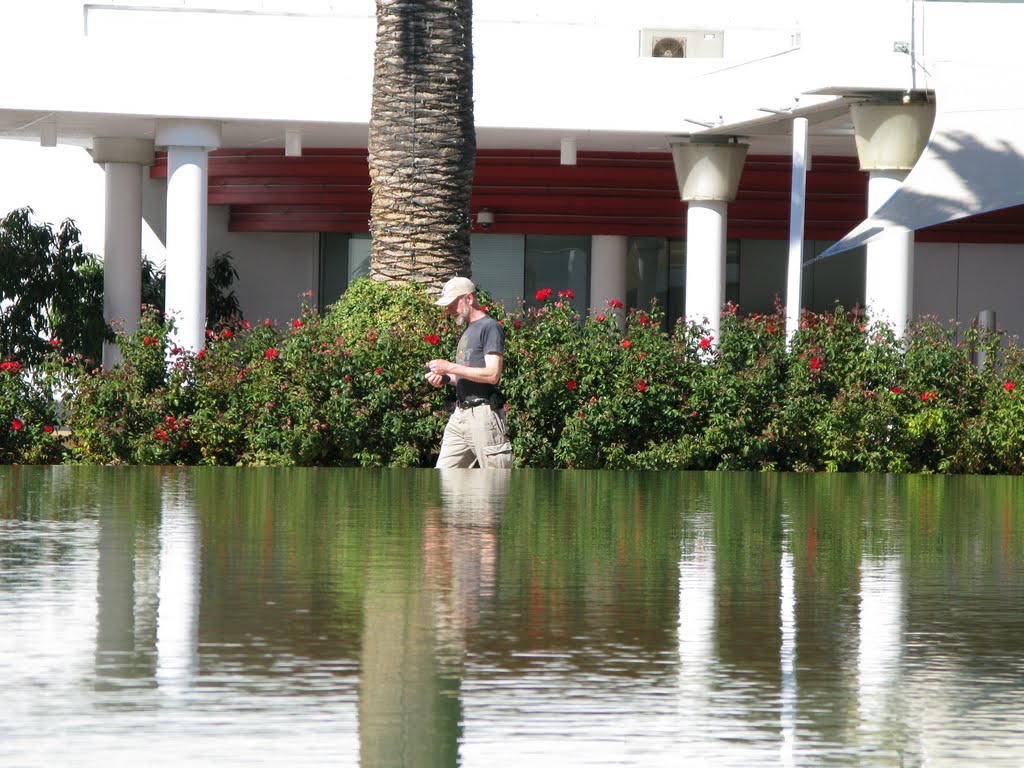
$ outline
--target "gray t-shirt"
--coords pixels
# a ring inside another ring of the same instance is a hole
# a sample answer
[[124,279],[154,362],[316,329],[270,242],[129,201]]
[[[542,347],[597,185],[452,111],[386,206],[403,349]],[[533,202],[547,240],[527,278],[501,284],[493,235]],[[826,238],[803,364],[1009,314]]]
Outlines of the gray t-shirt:
[[[504,355],[504,331],[501,325],[489,315],[468,324],[459,341],[455,363],[471,367],[485,367],[485,355],[490,354]],[[493,385],[475,382],[460,378],[456,383],[456,394],[460,400],[476,396],[487,398],[498,389]]]

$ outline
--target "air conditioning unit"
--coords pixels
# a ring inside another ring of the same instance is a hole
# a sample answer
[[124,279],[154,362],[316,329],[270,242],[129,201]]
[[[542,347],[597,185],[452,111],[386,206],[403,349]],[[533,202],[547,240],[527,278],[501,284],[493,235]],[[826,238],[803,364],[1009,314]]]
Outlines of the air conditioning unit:
[[649,56],[659,58],[686,58],[686,37],[657,37],[652,40]]
[[724,49],[724,32],[720,30],[690,29],[679,30],[659,29],[642,29],[640,35],[640,56],[652,58],[722,58]]

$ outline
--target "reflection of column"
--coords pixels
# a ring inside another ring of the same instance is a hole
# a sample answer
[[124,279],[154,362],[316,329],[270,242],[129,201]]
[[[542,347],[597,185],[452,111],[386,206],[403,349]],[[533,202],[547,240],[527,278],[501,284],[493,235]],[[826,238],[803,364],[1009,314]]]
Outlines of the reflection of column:
[[198,622],[200,603],[200,533],[193,506],[187,490],[187,475],[173,472],[165,478],[161,491],[161,507],[159,571],[159,599],[157,625],[157,682],[161,689],[176,693],[188,688],[198,670]]
[[[858,686],[862,748],[871,753],[884,749],[900,749],[903,742],[901,713],[903,709],[899,700],[902,676],[901,671],[901,655],[903,643],[903,613],[901,567],[899,558],[869,559],[866,555],[861,562],[858,663]],[[865,739],[879,740],[875,743],[865,743]]]
[[132,516],[121,505],[104,504],[99,507],[98,520],[97,616],[96,656],[95,666],[98,686],[103,686],[103,678],[120,678],[130,676],[135,646],[135,578],[134,528]]
[[[711,714],[712,670],[715,665],[714,643],[715,609],[715,558],[710,520],[704,513],[694,519],[695,530],[692,540],[683,535],[679,568],[679,612],[678,635],[679,677],[678,722],[690,728],[690,733],[686,734],[685,743],[698,747],[712,744],[716,737],[712,727],[713,719]],[[694,754],[707,754],[707,750],[699,748]]]
[[780,722],[782,737],[780,749],[782,766],[792,766],[794,762],[794,753],[796,722],[795,712],[797,697],[796,666],[796,624],[795,577],[793,559],[787,530],[785,547],[781,560],[781,594],[780,605],[782,638],[780,651],[781,681],[782,688]]

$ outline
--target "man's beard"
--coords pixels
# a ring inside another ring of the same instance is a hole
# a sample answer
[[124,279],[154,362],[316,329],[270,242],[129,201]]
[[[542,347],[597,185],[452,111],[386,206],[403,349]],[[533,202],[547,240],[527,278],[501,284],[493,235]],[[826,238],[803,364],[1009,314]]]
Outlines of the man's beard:
[[462,311],[456,313],[454,317],[455,323],[458,326],[462,326],[467,324],[471,309],[469,307],[465,307]]

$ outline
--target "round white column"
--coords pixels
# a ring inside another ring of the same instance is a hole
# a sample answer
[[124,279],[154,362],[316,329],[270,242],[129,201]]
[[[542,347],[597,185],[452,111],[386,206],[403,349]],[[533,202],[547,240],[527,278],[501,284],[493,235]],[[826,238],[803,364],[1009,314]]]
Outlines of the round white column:
[[220,145],[220,124],[201,121],[169,121],[158,126],[156,144],[167,148],[168,157],[165,313],[174,321],[175,330],[171,335],[171,344],[196,353],[204,348],[205,342],[208,194],[208,151]]
[[[865,281],[865,304],[869,312],[869,318],[887,323],[892,326],[897,337],[902,336],[913,311],[914,231],[901,228],[890,227],[884,235],[866,246]],[[869,173],[868,200],[869,215],[877,210],[899,187],[909,171],[884,171],[874,170]]]
[[627,288],[627,237],[615,235],[593,235],[591,242],[591,267],[590,300],[593,314],[614,314],[620,327],[624,327],[625,315],[625,307],[613,308],[608,305],[610,301],[617,300],[625,304]]
[[[108,138],[96,137],[93,141],[93,160],[104,167],[105,181],[104,281],[104,319],[106,323],[119,323],[124,333],[133,333],[139,329],[141,293],[141,262],[143,169],[154,160],[154,149],[152,140]],[[120,349],[116,344],[103,343],[102,362],[104,369],[109,370],[121,361]]]
[[716,341],[719,337],[721,312],[725,298],[725,280],[727,203],[722,201],[691,201],[688,206],[687,227],[685,309],[687,321],[699,324],[706,323],[709,335]]
[[687,216],[685,314],[687,321],[706,325],[707,333],[716,341],[720,334],[722,309],[724,305],[727,219],[727,204],[735,199],[748,146],[723,140],[671,144],[674,164],[681,200],[688,202]]
[[[934,104],[914,102],[897,104],[870,102],[851,107],[856,143],[861,170],[869,172],[868,199],[868,215],[874,213],[899,187],[921,155],[929,137],[935,114]],[[880,238],[866,245],[865,285],[865,303],[870,319],[882,321],[890,324],[897,336],[902,336],[913,313],[913,272],[914,232],[901,227],[893,227]]]

